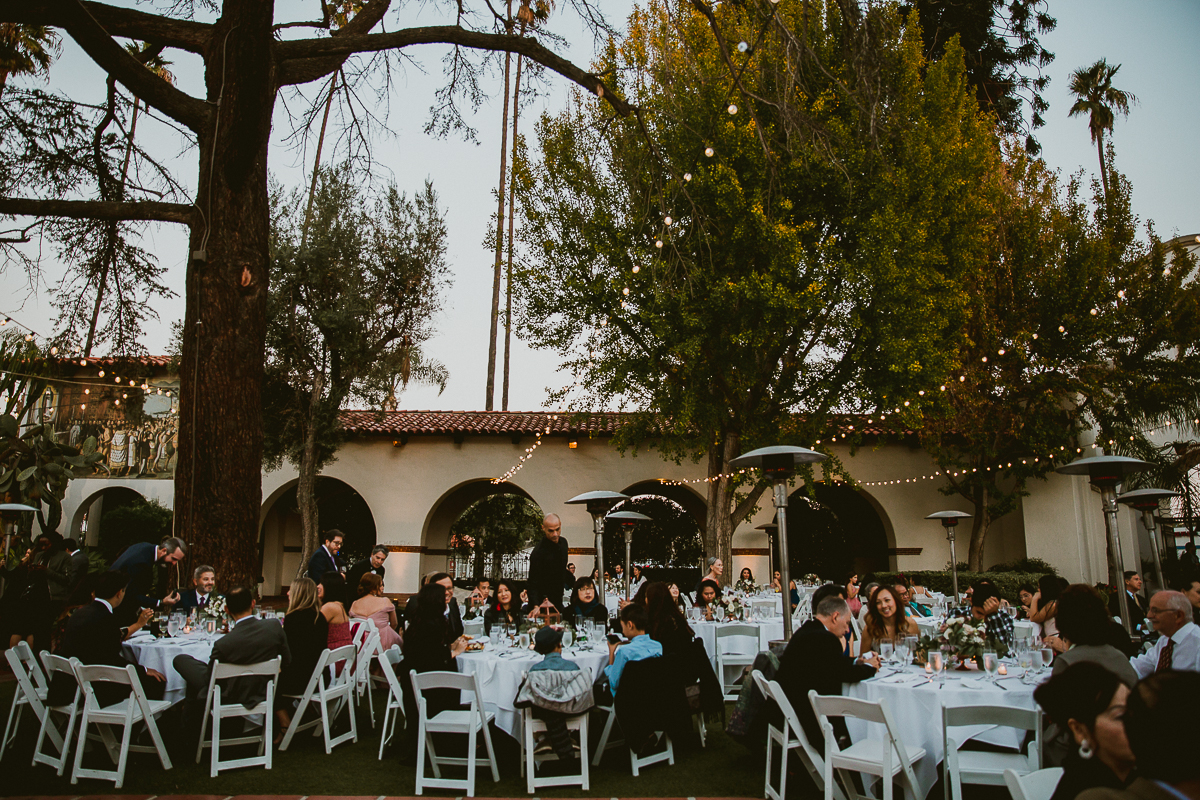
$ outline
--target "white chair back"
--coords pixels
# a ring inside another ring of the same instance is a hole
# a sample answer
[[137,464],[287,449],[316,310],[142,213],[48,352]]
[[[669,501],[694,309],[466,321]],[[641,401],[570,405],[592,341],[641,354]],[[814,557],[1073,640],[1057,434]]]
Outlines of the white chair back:
[[[171,705],[168,701],[151,702],[146,697],[135,669],[131,664],[121,667],[98,665],[84,665],[75,657],[70,662],[84,696],[84,702],[71,780],[73,785],[82,777],[113,780],[116,788],[122,788],[128,752],[156,752],[164,769],[172,769],[172,764],[155,722],[155,714],[163,711]],[[116,770],[83,769],[82,761],[89,724],[121,726],[124,731],[118,754],[113,752],[110,740],[111,734],[102,728],[101,735],[118,765]],[[109,683],[130,687],[130,696],[123,701],[106,707],[99,706],[95,684]],[[139,722],[144,723],[154,746],[146,747],[132,744],[132,727]]]
[[[838,757],[842,750],[829,717],[849,717],[881,725],[884,729],[882,759],[878,766],[881,772],[889,772],[897,765],[906,785],[915,791],[917,784],[912,765],[915,760],[924,757],[925,751],[919,748],[911,757],[899,734],[899,730],[884,700],[869,701],[839,696],[818,695],[815,690],[810,690],[808,696],[822,728],[825,740],[826,788],[826,799],[830,799],[834,768],[845,773],[847,766],[839,765]],[[892,782],[889,775],[883,778],[884,800],[890,800]],[[849,796],[858,797],[857,792],[853,792],[843,776],[843,784]]]
[[[297,709],[279,747],[281,751],[287,749],[296,733],[320,725],[321,729],[313,734],[318,735],[324,732],[326,753],[329,754],[334,746],[350,740],[357,742],[357,724],[353,706],[354,694],[353,671],[356,655],[356,645],[350,644],[331,650],[326,649],[317,663],[304,692],[300,695],[288,695],[300,699]],[[349,707],[350,731],[332,738],[330,727],[343,707]],[[302,716],[314,702],[320,709],[320,718],[301,725]]]
[[[41,723],[33,757],[33,764],[43,763],[55,768],[58,775],[62,775],[65,769],[75,725],[81,693],[74,671],[69,660],[42,650],[41,656],[45,672],[49,681],[53,681],[56,675],[60,674],[76,686],[72,701],[69,705],[53,707],[47,705],[46,712]],[[65,733],[60,734],[53,718],[55,713],[60,713],[66,717]],[[48,738],[58,752],[58,756],[43,752],[43,745]]]
[[[268,770],[272,768],[274,708],[274,691],[282,657],[277,656],[271,660],[249,664],[222,663],[218,660],[213,661],[200,738],[197,748],[196,761],[200,763],[203,747],[211,746],[210,777],[216,777],[221,770],[263,765]],[[248,707],[242,702],[224,703],[221,696],[222,690],[221,681],[231,679],[267,677],[264,699]],[[263,716],[263,726],[259,735],[225,738],[221,737],[221,721],[228,717],[246,717]],[[220,759],[220,747],[256,743],[260,745],[258,756],[227,760]],[[212,723],[212,736],[209,742],[205,741],[210,716]]]
[[[943,706],[943,746],[946,780],[944,784],[944,800],[963,800],[963,784],[1001,785],[1006,782],[1005,772],[1024,774],[1036,771],[1041,767],[1041,709],[1029,709],[1004,706],[968,705],[968,706]],[[969,726],[996,726],[1012,728],[1025,732],[1033,731],[1033,737],[1028,749],[1028,754],[993,752],[959,752],[959,748],[966,737],[953,733],[954,729]]]
[[378,758],[382,760],[384,748],[394,735],[395,729],[399,719],[404,716],[403,686],[396,672],[394,665],[399,663],[402,658],[401,651],[398,645],[394,645],[386,651],[380,654],[377,660],[388,690],[385,706],[385,714],[382,725],[381,736]]
[[21,641],[9,651],[15,651],[18,657],[28,673],[35,687],[44,694],[48,689],[48,680],[31,647],[26,641]]
[[1013,800],[1050,800],[1063,774],[1064,770],[1060,767],[1053,767],[1039,770],[1022,776],[1011,770],[1006,770],[1004,775],[1005,781]]
[[[0,740],[0,759],[2,759],[8,745],[16,739],[21,718],[27,706],[34,712],[39,725],[44,721],[46,714],[45,700],[49,690],[45,688],[46,680],[40,667],[33,665],[36,670],[32,674],[22,654],[22,650],[31,653],[29,646],[23,641],[17,646],[5,650],[5,656],[17,682],[17,687],[14,694],[3,736]],[[40,678],[42,687],[36,682]]]

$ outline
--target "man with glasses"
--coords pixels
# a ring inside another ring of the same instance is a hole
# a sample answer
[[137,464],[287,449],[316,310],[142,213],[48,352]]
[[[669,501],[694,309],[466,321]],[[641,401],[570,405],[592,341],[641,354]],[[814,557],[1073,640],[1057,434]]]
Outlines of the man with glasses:
[[1200,628],[1192,620],[1192,607],[1184,593],[1173,591],[1160,591],[1151,598],[1147,613],[1153,627],[1161,636],[1151,649],[1146,653],[1131,659],[1131,664],[1141,679],[1166,670],[1200,672]]

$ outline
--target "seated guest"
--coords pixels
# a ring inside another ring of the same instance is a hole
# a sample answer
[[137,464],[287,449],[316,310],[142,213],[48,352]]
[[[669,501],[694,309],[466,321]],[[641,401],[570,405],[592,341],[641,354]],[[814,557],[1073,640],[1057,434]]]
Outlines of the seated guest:
[[1050,575],[1043,575],[1038,581],[1038,591],[1034,594],[1029,613],[1029,620],[1042,625],[1042,637],[1056,636],[1058,632],[1055,618],[1057,611],[1057,600],[1062,588],[1056,576]]
[[973,584],[971,596],[970,618],[977,622],[984,621],[988,638],[1007,649],[1011,649],[1014,635],[1014,626],[1012,617],[1001,608],[1001,602],[996,587],[988,581],[980,581]]
[[[125,598],[128,577],[124,572],[108,571],[97,576],[95,584],[95,601],[70,615],[63,637],[56,654],[65,658],[78,658],[84,665],[104,665],[124,667],[130,662],[125,658],[121,645],[122,640],[143,627],[153,614],[152,609],[144,609],[133,624],[124,629],[119,626],[113,612]],[[166,686],[164,675],[154,670],[135,665],[142,688],[149,699],[158,700],[163,698]],[[55,673],[47,701],[51,705],[64,705],[70,703],[76,689],[75,681],[63,674]],[[104,682],[96,686],[96,697],[101,707],[117,703],[129,695],[129,688]]]
[[721,598],[721,591],[719,586],[716,582],[706,579],[701,582],[697,596],[696,607],[702,609],[706,620],[714,620],[714,610],[713,605],[717,599]]
[[1200,676],[1193,672],[1171,671],[1154,675],[1140,682],[1131,692],[1126,707],[1124,726],[1129,745],[1137,765],[1137,777],[1125,790],[1099,789],[1082,794],[1083,800],[1196,800],[1200,797],[1200,763],[1195,756],[1194,740],[1182,732],[1189,730],[1200,716]]
[[794,613],[799,606],[800,598],[799,591],[794,580],[789,580],[789,599],[791,612]]
[[1020,603],[1020,608],[1018,611],[1018,619],[1024,620],[1028,620],[1034,600],[1036,589],[1030,584],[1022,584],[1018,591],[1018,596]]
[[1200,579],[1188,578],[1183,581],[1179,589],[1185,596],[1191,605],[1193,610],[1193,622],[1200,622]]
[[386,571],[384,564],[388,555],[388,548],[382,545],[376,545],[372,549],[368,559],[358,561],[350,567],[346,574],[347,585],[351,587],[357,587],[363,575],[370,573],[377,575],[382,580],[385,576]]
[[703,583],[708,580],[715,585],[719,596],[721,589],[721,576],[723,573],[723,561],[716,557],[708,557],[707,562],[708,571],[698,582],[694,589],[693,594],[697,599],[698,603]]
[[495,600],[487,608],[484,614],[484,630],[486,635],[490,635],[492,628],[497,625],[519,625],[523,620],[522,606],[515,592],[513,583],[508,579],[499,579],[496,584]]
[[568,593],[572,591],[576,580],[576,565],[572,562],[567,564],[567,573],[564,577],[564,592]]
[[[544,656],[543,660],[530,667],[529,672],[547,671],[574,672],[580,671],[578,665],[562,656],[563,631],[549,626],[538,629],[534,637],[534,650]],[[537,745],[535,750],[552,749],[560,760],[570,760],[578,755],[573,745],[567,723],[568,715],[558,712],[534,706],[533,711],[534,718],[545,722],[547,743]]]
[[748,567],[744,567],[741,571],[738,581],[735,584],[735,588],[739,591],[750,593],[754,592],[757,588],[752,570]]
[[318,583],[318,594],[322,603],[319,611],[328,623],[327,647],[332,650],[353,643],[345,601],[346,586],[340,573],[327,571]]
[[591,577],[582,577],[575,583],[567,610],[566,619],[572,620],[583,619],[590,619],[602,625],[608,621],[608,614],[606,606],[599,602],[594,582]]
[[906,608],[894,588],[886,586],[880,586],[870,602],[870,609],[864,622],[860,652],[864,653],[877,650],[880,642],[887,641],[894,644],[909,636],[919,636],[919,629],[915,622],[906,612]]
[[[292,661],[287,638],[281,625],[275,620],[258,619],[253,615],[254,601],[250,588],[239,586],[230,590],[226,596],[226,610],[232,621],[229,632],[213,643],[210,660],[206,663],[188,654],[177,655],[172,663],[176,671],[186,682],[185,728],[198,732],[202,723],[206,696],[213,672],[213,662],[243,665],[260,663],[281,656],[281,669]],[[268,678],[259,676],[230,679],[222,685],[222,703],[240,702],[248,708],[265,699]]]
[[688,652],[695,635],[688,625],[666,585],[660,582],[646,583],[632,601],[641,605],[647,610],[647,626],[645,630],[648,635],[662,646],[663,654],[668,656]]
[[[849,604],[845,589],[840,585],[831,583],[827,583],[816,589],[811,598],[811,607],[815,608],[827,597],[839,597],[844,600]],[[851,642],[856,638],[854,633],[853,626],[849,626],[846,634],[843,638],[845,649],[845,655],[849,657],[851,654]]]
[[642,569],[639,565],[632,565],[631,568],[632,575],[630,580],[629,593],[631,597],[647,583],[646,579],[643,574]]
[[[440,606],[447,621],[447,644],[458,639],[463,635],[464,629],[462,618],[457,601],[453,596],[453,581],[450,575],[444,572],[438,572],[430,575],[427,584],[437,585],[443,589],[444,603]],[[410,599],[405,609],[405,625],[409,624],[410,620],[420,616],[419,606],[422,601],[423,594],[419,593],[416,597]]]
[[306,575],[319,585],[322,577],[328,572],[334,572],[340,575],[346,570],[340,559],[339,555],[344,539],[343,533],[335,528],[323,533],[323,543],[321,547],[317,548],[310,558]]
[[860,624],[865,624],[866,617],[870,610],[870,605],[875,593],[878,589],[880,584],[873,582],[864,586],[859,596],[864,598],[860,609],[857,613],[857,618]]
[[1156,673],[1167,670],[1200,672],[1200,627],[1192,622],[1191,605],[1183,593],[1172,591],[1161,591],[1154,594],[1149,603],[1148,614],[1154,630],[1162,635],[1147,653],[1131,659],[1130,663],[1141,679]]
[[193,570],[193,580],[194,588],[178,592],[180,598],[173,609],[187,614],[194,609],[203,609],[208,603],[215,587],[215,571],[213,567],[206,565],[200,565]]
[[1130,689],[1115,675],[1096,663],[1084,662],[1075,664],[1056,674],[1035,690],[1034,697],[1045,713],[1060,729],[1069,731],[1075,746],[1062,764],[1064,772],[1051,800],[1074,800],[1082,791],[1097,787],[1122,788],[1128,781],[1136,764],[1122,722]]
[[[824,739],[808,695],[810,689],[824,695],[841,695],[843,683],[855,683],[875,675],[880,663],[878,657],[873,654],[854,660],[844,655],[842,640],[850,626],[849,606],[841,597],[831,596],[823,599],[814,609],[814,618],[803,624],[792,637],[781,659],[775,678],[787,696],[813,746],[819,748]],[[834,724],[839,737],[846,735],[844,720],[836,719]]]
[[622,672],[628,663],[656,657],[662,657],[663,653],[662,645],[652,639],[646,632],[648,624],[648,615],[644,606],[638,603],[628,603],[620,612],[619,616],[622,632],[628,641],[621,643],[609,642],[609,660],[604,672],[613,696],[617,695]]
[[782,578],[780,571],[775,571],[771,583],[771,588],[776,593],[782,592],[781,587]]
[[672,582],[668,585],[668,589],[678,608],[685,613],[693,605],[687,595],[681,592],[677,583]]
[[1122,625],[1113,621],[1108,614],[1103,600],[1094,588],[1085,584],[1074,584],[1064,589],[1057,601],[1058,637],[1045,637],[1044,642],[1058,653],[1053,665],[1053,673],[1058,674],[1073,664],[1086,661],[1099,664],[1115,674],[1128,686],[1132,687],[1139,679],[1125,653],[1129,639]]
[[350,608],[350,616],[371,619],[379,633],[381,650],[386,650],[394,645],[401,644],[402,638],[397,632],[398,621],[395,606],[383,593],[383,580],[378,575],[369,572],[362,575],[357,588],[357,598]]
[[313,672],[328,643],[328,621],[320,612],[321,604],[317,585],[306,576],[293,580],[288,590],[288,607],[283,624],[283,628],[291,657],[290,663],[282,667],[276,691],[276,713],[280,723],[279,729],[280,739],[291,721],[290,711],[294,702],[283,695],[302,695],[306,689]]
[[467,610],[463,615],[464,619],[473,619],[478,615],[485,614],[487,609],[493,602],[491,594],[492,581],[486,577],[480,577],[477,582],[466,602]]
[[[455,659],[465,651],[468,642],[460,636],[451,638],[449,615],[447,611],[447,591],[435,580],[430,580],[410,602],[405,612],[406,625],[402,648],[404,659],[400,666],[401,672],[400,679],[404,688],[407,723],[404,749],[407,756],[415,756],[417,741],[417,708],[409,672],[458,671]],[[459,708],[460,692],[452,689],[437,689],[424,692],[428,717],[432,718],[442,711]]]
[[915,601],[913,594],[906,582],[898,581],[893,588],[896,596],[908,615],[926,617],[932,614],[931,609]]

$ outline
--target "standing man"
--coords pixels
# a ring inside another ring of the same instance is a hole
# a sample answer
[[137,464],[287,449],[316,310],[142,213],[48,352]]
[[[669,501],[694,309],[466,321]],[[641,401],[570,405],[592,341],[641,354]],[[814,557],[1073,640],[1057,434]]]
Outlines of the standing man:
[[388,553],[388,548],[380,544],[372,548],[369,559],[360,561],[351,566],[346,576],[347,586],[351,592],[356,593],[359,582],[367,572],[372,572],[383,579],[386,571],[384,566]]
[[202,565],[195,568],[193,575],[194,588],[181,592],[179,601],[175,606],[175,610],[187,613],[194,609],[201,610],[206,607],[212,598],[212,594],[215,588],[215,569],[207,565]]
[[1148,610],[1148,615],[1154,630],[1160,633],[1161,637],[1147,653],[1133,657],[1130,661],[1140,680],[1158,672],[1170,670],[1200,672],[1200,628],[1192,620],[1192,606],[1183,593],[1172,591],[1160,591],[1152,596]]
[[309,561],[307,576],[316,583],[320,583],[320,580],[326,572],[337,572],[344,575],[345,569],[338,557],[345,536],[338,529],[330,529],[323,534],[324,544],[314,552]]
[[79,605],[88,602],[88,594],[82,590],[89,571],[89,562],[87,554],[80,548],[76,540],[72,538],[68,538],[63,541],[64,550],[70,555],[70,591],[67,602],[69,606]]
[[561,523],[558,515],[550,514],[544,517],[542,524],[543,539],[533,548],[529,559],[528,586],[529,604],[535,609],[548,599],[560,612],[564,609],[563,598],[563,587],[567,575],[568,551],[568,541],[561,536]]
[[[1136,571],[1127,571],[1123,573],[1125,590],[1129,608],[1131,628],[1139,628],[1147,617],[1147,604],[1139,593],[1142,589],[1143,583],[1141,576]],[[1115,617],[1120,617],[1118,596],[1114,593],[1109,599],[1109,611]]]
[[112,565],[109,571],[123,571],[129,576],[128,588],[123,601],[114,611],[119,623],[123,625],[131,625],[138,617],[139,610],[143,608],[154,609],[164,606],[171,607],[180,600],[178,591],[173,591],[161,599],[150,597],[156,565],[171,566],[182,561],[187,552],[185,543],[177,537],[166,537],[159,546],[146,542],[137,543],[128,547]]

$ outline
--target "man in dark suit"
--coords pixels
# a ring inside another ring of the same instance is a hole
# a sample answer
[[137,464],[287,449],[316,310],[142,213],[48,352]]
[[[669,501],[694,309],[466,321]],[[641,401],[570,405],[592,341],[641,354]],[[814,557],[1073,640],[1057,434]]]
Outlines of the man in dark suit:
[[[249,588],[238,586],[229,591],[225,598],[227,611],[232,619],[231,631],[216,641],[213,646],[209,663],[205,663],[187,654],[177,655],[172,663],[175,669],[186,682],[185,728],[199,732],[212,673],[212,662],[247,665],[267,661],[281,655],[281,671],[290,663],[291,655],[282,625],[277,620],[262,620],[253,616],[254,600]],[[237,701],[248,707],[265,699],[267,677],[251,677],[230,679],[227,684],[222,683],[222,702]]]
[[[98,576],[95,589],[96,599],[90,604],[79,609],[69,618],[62,641],[56,654],[68,659],[74,657],[86,665],[105,665],[123,667],[129,663],[122,652],[121,643],[127,636],[143,627],[153,613],[150,609],[143,610],[135,623],[126,629],[121,629],[112,610],[120,605],[125,596],[128,579],[124,573],[109,571]],[[51,684],[48,701],[50,705],[63,705],[71,702],[76,686],[72,678],[57,672]],[[136,666],[143,689],[149,699],[162,699],[166,688],[165,677],[157,671]],[[110,705],[128,697],[128,688],[108,683],[103,683],[96,686],[96,698],[102,706]]]
[[193,572],[193,578],[194,588],[179,592],[180,598],[173,608],[177,611],[188,613],[193,609],[204,609],[214,597],[215,582],[215,569],[208,565],[199,565]]
[[564,607],[563,598],[569,552],[567,540],[561,536],[561,523],[558,515],[550,514],[545,517],[542,524],[543,538],[533,549],[530,555],[527,588],[530,606],[537,608],[546,598],[561,612]]
[[68,606],[80,605],[88,601],[85,583],[89,570],[89,562],[87,554],[80,548],[77,541],[71,537],[63,540],[64,551],[70,555],[69,574],[70,589],[67,602]]
[[[1147,616],[1147,604],[1140,594],[1143,584],[1141,576],[1136,571],[1127,571],[1123,573],[1126,597],[1131,618],[1131,627],[1135,628],[1143,624]],[[1113,617],[1120,617],[1118,594],[1114,593],[1109,597],[1109,610]]]
[[[464,627],[458,603],[453,596],[453,582],[450,574],[444,573],[436,573],[430,578],[429,583],[443,586],[446,592],[447,644],[455,641],[463,635]],[[404,611],[406,625],[417,619],[418,597],[414,596],[408,602]]]
[[129,546],[110,567],[110,571],[124,571],[128,576],[129,582],[125,600],[114,612],[121,624],[129,624],[138,617],[140,609],[155,609],[161,606],[173,606],[179,599],[178,592],[172,592],[161,599],[150,597],[156,565],[172,566],[179,563],[186,555],[186,544],[178,537],[168,537],[157,546],[152,543],[142,542]]
[[337,572],[344,575],[345,569],[338,556],[345,536],[338,529],[332,529],[323,534],[324,544],[314,552],[309,561],[307,576],[317,584],[326,572]]
[[[854,660],[844,654],[842,641],[850,626],[850,611],[847,602],[839,596],[833,595],[822,599],[814,610],[814,618],[799,628],[792,637],[781,659],[776,678],[797,714],[811,745],[821,751],[824,739],[807,693],[814,688],[821,695],[840,695],[843,683],[853,683],[874,676],[880,665],[878,656],[873,654],[865,661],[861,658]],[[846,734],[844,721],[834,720],[839,737]]]
[[385,578],[385,567],[383,566],[388,554],[387,546],[377,545],[372,549],[369,559],[359,561],[349,568],[346,576],[347,586],[352,594],[357,594],[358,584],[364,574],[372,572],[381,578]]

